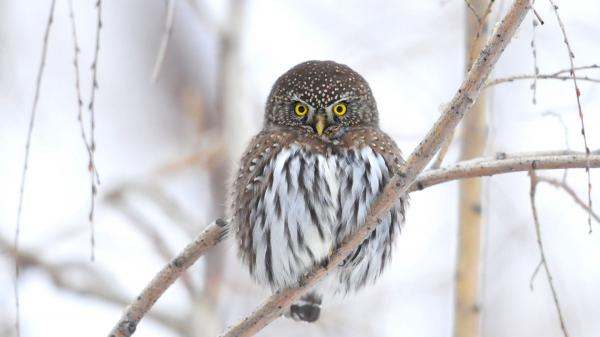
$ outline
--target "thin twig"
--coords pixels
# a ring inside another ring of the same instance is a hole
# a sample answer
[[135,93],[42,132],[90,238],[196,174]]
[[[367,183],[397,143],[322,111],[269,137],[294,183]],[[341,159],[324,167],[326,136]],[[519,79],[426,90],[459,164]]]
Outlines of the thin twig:
[[[532,51],[533,65],[533,72],[534,76],[533,81],[530,87],[533,93],[532,99],[532,103],[535,105],[537,102],[536,96],[537,92],[537,82],[539,74],[539,70],[537,58],[537,50],[535,41],[535,37],[536,31],[538,24],[538,20],[534,17],[532,20],[532,37],[530,45]],[[532,6],[533,4],[534,0],[532,2]]]
[[530,277],[529,283],[530,291],[534,291],[534,281],[537,276],[537,275],[541,269],[543,263],[541,262],[543,261],[539,261],[531,276]]
[[[553,278],[546,259],[545,252],[541,235],[541,229],[537,209],[535,202],[535,197],[538,180],[534,170],[537,166],[532,164],[532,168],[529,172],[530,180],[530,201],[534,222],[538,247],[540,254],[540,263],[544,268],[551,291],[557,313],[559,317],[560,326],[564,336],[565,337],[569,337],[566,327],[561,308],[559,302],[557,293],[554,285]],[[531,283],[533,282],[533,278],[536,272],[534,272]],[[537,267],[536,271],[540,269]]]
[[[75,86],[77,97],[77,106],[78,110],[77,114],[77,118],[80,129],[80,134],[88,156],[88,170],[90,173],[92,185],[92,191],[95,189],[95,184],[100,185],[100,180],[99,175],[95,164],[94,157],[91,147],[88,141],[83,121],[83,102],[81,92],[79,65],[79,58],[80,48],[79,48],[74,14],[72,0],[69,0],[68,2],[71,27],[74,45],[74,59],[73,63],[75,72]],[[91,256],[93,261],[93,250],[94,252],[93,237],[94,233],[93,224],[91,224],[92,242],[90,249],[91,249]],[[93,203],[94,194],[92,193],[92,201]]]
[[[173,253],[169,247],[168,243],[155,227],[141,214],[134,208],[127,205],[125,199],[124,190],[121,190],[114,193],[107,195],[107,199],[111,202],[116,209],[120,211],[139,232],[146,237],[156,252],[161,258],[164,261],[168,261],[173,255]],[[189,274],[184,274],[182,277],[183,284],[190,297],[194,297],[196,293],[194,285]]]
[[600,69],[600,65],[597,64],[593,64],[591,65],[576,67],[572,68],[574,69],[563,69],[551,74],[552,75],[569,74],[573,71],[587,70],[594,69]]
[[224,238],[227,233],[227,222],[221,219],[218,219],[207,227],[193,242],[186,246],[184,250],[160,271],[134,301],[126,307],[122,316],[119,321],[113,328],[109,334],[109,337],[117,337],[130,336],[134,333],[139,322],[150,309],[156,301],[173,282],[202,255],[209,249],[217,244]]
[[489,0],[489,2],[485,10],[483,15],[479,21],[479,24],[476,35],[475,34],[475,39],[477,39],[481,37],[481,35],[486,28],[487,18],[492,11],[492,7],[495,1],[496,0]]
[[[95,49],[93,62],[91,66],[92,74],[92,83],[90,99],[88,107],[90,114],[90,148],[91,158],[93,158],[96,150],[95,133],[95,102],[96,92],[98,88],[97,72],[99,51],[100,47],[100,33],[102,26],[102,0],[97,0],[96,4],[97,14],[97,28],[95,42]],[[93,262],[95,258],[95,227],[94,223],[95,201],[97,194],[98,185],[96,180],[92,175],[91,184],[91,202],[89,215],[90,229],[91,233],[90,238],[90,258]],[[91,164],[90,165],[89,169],[95,171],[95,166]],[[93,160],[89,162],[93,164]]]
[[169,41],[172,34],[174,20],[175,4],[175,0],[168,0],[167,7],[165,25],[159,49],[157,55],[152,74],[152,82],[156,83],[163,64],[166,53],[168,46]]
[[577,194],[573,188],[567,184],[564,180],[562,181],[554,178],[538,176],[537,180],[540,182],[543,182],[555,187],[563,189],[564,191],[572,197],[576,204],[580,206],[584,211],[591,213],[593,219],[600,224],[600,216],[592,210],[588,209],[588,204],[583,201]]
[[[545,23],[544,21],[536,10],[536,9],[532,7],[532,10],[537,19],[541,25],[544,25]],[[536,0],[532,1],[532,6],[533,4],[533,2]]]
[[80,80],[79,61],[80,47],[79,47],[75,20],[72,0],[68,0],[69,15],[74,45],[74,57],[73,62],[75,73],[75,86],[77,97],[77,105],[78,109],[77,116],[78,123],[80,127],[80,132],[82,140],[88,154],[88,169],[91,175],[95,175],[96,182],[100,185],[100,179],[95,165],[93,156],[83,122],[83,102],[82,98]]
[[77,27],[75,23],[75,15],[73,11],[73,0],[68,0],[69,8],[69,17],[71,24],[71,32],[73,36],[73,46],[75,47],[75,51],[73,59],[73,66],[75,69],[75,91],[77,94],[77,120],[81,134],[81,140],[82,140],[89,157],[89,165],[91,165],[90,172],[96,175],[96,180],[100,185],[100,179],[94,163],[94,159],[92,152],[83,123],[83,100],[81,94],[81,83],[79,73],[79,54],[81,51],[77,37]]
[[430,168],[432,169],[436,169],[440,168],[447,154],[452,143],[454,138],[454,134],[451,134],[445,141],[442,145],[436,156],[436,157]]
[[483,22],[481,17],[477,12],[470,2],[469,0],[464,0],[465,3],[469,10],[471,11],[478,22],[479,23]]
[[[25,148],[25,155],[21,179],[16,222],[14,237],[14,243],[15,251],[19,252],[19,245],[21,221],[23,202],[30,150],[31,143],[36,114],[40,93],[43,74],[45,66],[50,29],[52,25],[55,5],[55,0],[52,0],[43,40],[41,58],[38,70],[32,107],[30,116],[28,129]],[[17,337],[20,337],[20,313],[19,290],[19,261],[15,257],[15,274],[14,287],[15,309],[15,329]]]
[[224,161],[225,161],[225,151],[228,149],[225,143],[220,141],[191,154],[182,157],[163,165],[156,171],[156,175],[161,176],[176,173],[184,169],[188,169],[197,166],[204,166],[208,171]]
[[[502,78],[494,79],[490,80],[485,86],[487,88],[499,84],[512,82],[520,80],[539,79],[545,79],[543,80],[549,79],[566,81],[567,80],[571,80],[572,78],[571,76],[551,74],[538,74],[537,77],[534,73],[534,75],[519,75]],[[600,83],[600,79],[591,78],[588,76],[584,76],[582,77],[578,77],[579,80],[591,82],[596,83]]]
[[[590,151],[588,145],[585,128],[584,117],[582,110],[581,101],[580,99],[581,93],[577,83],[577,76],[575,70],[574,61],[575,55],[572,50],[570,43],[567,37],[566,30],[558,11],[558,7],[553,0],[549,0],[549,1],[553,8],[564,39],[564,42],[567,48],[570,65],[570,72],[573,82],[581,126],[581,132],[583,139],[586,153],[589,157]],[[592,189],[590,167],[589,169],[589,165],[586,169],[588,184],[588,223],[589,231],[591,234],[592,228],[591,216],[592,204],[591,191]]]

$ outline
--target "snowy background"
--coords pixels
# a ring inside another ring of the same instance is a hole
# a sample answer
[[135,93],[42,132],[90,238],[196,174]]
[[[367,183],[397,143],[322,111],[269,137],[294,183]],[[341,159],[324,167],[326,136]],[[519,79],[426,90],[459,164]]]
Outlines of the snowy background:
[[[132,299],[165,262],[165,252],[174,254],[215,217],[221,216],[224,179],[251,136],[261,128],[264,103],[274,80],[293,65],[309,59],[329,59],[350,65],[370,82],[379,106],[382,126],[408,155],[435,120],[464,77],[466,3],[460,0],[398,1],[248,1],[238,22],[230,23],[227,1],[176,0],[173,32],[157,84],[150,79],[164,27],[166,1],[132,0],[104,0],[96,108],[97,165],[102,183],[96,205],[96,262],[90,262],[89,222],[90,186],[86,152],[79,131],[73,62],[74,51],[67,0],[57,0],[32,143],[22,219],[21,249],[39,258],[42,266],[23,266],[20,284],[22,336],[105,336],[120,316],[124,300]],[[320,321],[312,326],[280,318],[260,333],[269,336],[452,336],[453,287],[457,230],[457,186],[455,182],[414,193],[405,226],[397,246],[394,262],[376,285],[354,296],[325,304]],[[528,196],[529,181],[525,172],[485,179],[485,217],[482,304],[482,336],[561,336],[548,284],[543,274],[538,275],[533,293],[528,282],[539,260]],[[0,239],[13,242],[26,136],[50,0],[0,0]],[[600,226],[588,235],[587,216],[564,192],[541,184],[537,197],[544,242],[568,328],[572,337],[591,337],[600,335]],[[209,263],[202,260],[189,270],[188,283],[178,281],[154,307],[165,320],[143,319],[136,332],[140,336],[214,336],[257,306],[269,294],[255,285],[235,257],[234,246],[229,241]],[[492,88],[488,154],[565,149],[583,150],[572,82],[538,81],[537,105],[532,104],[531,80],[504,84]],[[600,63],[600,2],[595,0],[557,1],[579,66]],[[549,2],[538,0],[535,7],[546,23],[535,31],[541,74],[568,68],[568,55]],[[81,53],[79,59],[84,102],[89,102],[96,22],[95,0],[73,0]],[[494,70],[493,78],[533,73],[530,14]],[[0,249],[0,336],[14,335],[13,258],[4,244]],[[239,57],[228,78],[230,87],[225,102],[219,103],[219,30],[241,26]],[[590,149],[600,149],[600,83],[580,82]],[[569,182],[583,198],[586,194],[584,170],[569,171]],[[600,170],[592,171],[593,201],[600,205]],[[495,22],[511,3],[497,0],[490,18]],[[74,288],[106,289],[119,298],[89,294]],[[445,161],[454,163],[458,156],[458,138]],[[51,277],[55,268],[62,269],[65,283]],[[567,137],[558,118],[542,115],[550,112],[560,115],[568,130]],[[220,103],[237,113],[226,116],[219,112]],[[164,243],[162,254],[152,236],[153,231]],[[599,68],[585,74],[600,78]],[[561,178],[562,170],[546,173]]]

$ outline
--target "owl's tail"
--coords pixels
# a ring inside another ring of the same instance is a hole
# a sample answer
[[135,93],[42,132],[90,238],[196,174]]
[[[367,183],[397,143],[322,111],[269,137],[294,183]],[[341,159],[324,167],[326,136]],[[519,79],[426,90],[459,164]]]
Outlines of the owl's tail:
[[297,321],[314,322],[319,319],[320,313],[320,306],[322,299],[320,295],[314,292],[309,292],[303,296],[296,302],[292,304],[289,310],[285,315]]

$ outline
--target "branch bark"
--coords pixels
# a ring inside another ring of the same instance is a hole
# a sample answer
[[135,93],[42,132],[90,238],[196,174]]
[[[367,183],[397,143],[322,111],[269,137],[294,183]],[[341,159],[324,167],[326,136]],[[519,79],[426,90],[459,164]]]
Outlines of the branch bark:
[[[410,192],[419,191],[432,186],[455,180],[473,177],[491,176],[500,174],[529,171],[533,168],[537,170],[551,169],[586,168],[587,156],[583,154],[553,154],[570,151],[552,151],[513,156],[508,154],[503,154],[502,159],[490,158],[479,158],[459,163],[450,167],[428,171],[420,175],[412,184],[408,190]],[[141,319],[164,292],[180,275],[209,249],[220,242],[220,238],[226,234],[225,221],[219,220],[209,226],[193,243],[189,245],[164,268],[153,279],[133,303],[126,308],[119,323],[115,326],[109,336],[130,336],[135,332],[135,328]],[[589,156],[590,168],[600,168],[600,154],[594,154]],[[220,226],[214,225],[221,222]]]
[[457,93],[433,127],[407,160],[404,170],[391,179],[380,196],[373,205],[364,224],[336,250],[332,254],[327,264],[316,268],[304,278],[301,287],[290,289],[286,289],[272,296],[258,309],[224,334],[225,337],[242,336],[252,336],[280,315],[290,305],[308,289],[314,285],[353,251],[375,228],[381,216],[387,212],[401,195],[405,194],[418,175],[426,166],[445,140],[453,131],[464,115],[473,104],[500,55],[508,44],[530,8],[530,0],[516,0],[507,14],[492,35],[490,40],[480,53],[477,59]]
[[227,224],[223,219],[218,219],[212,223],[192,242],[176,257],[159,272],[135,300],[125,310],[121,318],[113,328],[109,334],[110,337],[121,337],[130,336],[135,332],[137,325],[141,319],[175,280],[201,256],[209,249],[214,246],[224,238],[227,233]]
[[[537,170],[563,169],[574,168],[585,168],[587,159],[586,154],[550,155],[545,155],[543,152],[539,154],[531,154],[523,156],[517,156],[503,155],[507,157],[501,159],[487,158],[479,158],[467,161],[460,162],[452,166],[439,169],[426,171],[417,178],[409,190],[410,191],[419,191],[432,186],[455,180],[476,177],[492,176],[502,174],[524,171],[528,171],[533,168]],[[590,165],[591,168],[600,168],[600,154],[589,155]]]
[[[364,224],[336,250],[332,254],[327,264],[317,267],[304,277],[300,287],[284,290],[271,296],[259,309],[226,332],[223,336],[252,336],[283,313],[291,303],[301,296],[306,290],[314,285],[353,251],[375,228],[381,216],[389,210],[400,196],[408,192],[409,188],[434,155],[444,141],[453,131],[466,112],[473,104],[495,64],[529,10],[529,0],[516,0],[508,13],[497,27],[491,39],[482,51],[455,96],[423,140],[411,154],[402,170],[391,179],[371,209]],[[111,332],[110,336],[129,336],[134,333],[139,321],[157,299],[174,280],[203,253],[209,248],[208,244],[217,242],[224,233],[224,229],[214,228],[219,224],[213,224],[156,276],[132,305],[126,309],[121,319]],[[196,252],[199,244],[203,248]]]

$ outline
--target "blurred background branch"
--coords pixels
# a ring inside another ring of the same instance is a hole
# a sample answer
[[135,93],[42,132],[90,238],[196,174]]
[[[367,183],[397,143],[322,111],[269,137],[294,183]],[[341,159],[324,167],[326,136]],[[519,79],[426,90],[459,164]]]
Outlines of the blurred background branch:
[[[415,148],[465,74],[459,64],[468,58],[466,45],[482,40],[486,27],[506,12],[509,1],[375,2],[347,1],[343,5],[313,0],[298,2],[129,0],[121,2],[102,2],[101,21],[96,2],[57,2],[40,90],[23,211],[21,299],[23,336],[80,336],[82,331],[106,332],[149,279],[212,220],[223,215],[226,181],[248,139],[261,125],[265,99],[274,80],[290,66],[308,59],[332,59],[356,68],[369,81],[376,96],[382,125],[405,151]],[[487,147],[469,160],[462,160],[462,147],[475,141],[463,126],[454,138],[446,141],[431,166],[412,186],[412,202],[391,267],[375,286],[345,300],[327,299],[320,323],[300,326],[291,320],[278,320],[260,332],[264,336],[432,336],[449,335],[453,325],[453,294],[458,210],[455,179],[492,175],[480,200],[486,219],[483,263],[487,270],[479,281],[479,307],[484,309],[478,334],[488,337],[557,334],[556,311],[546,281],[532,294],[525,286],[539,258],[524,174],[498,174],[537,168],[586,167],[586,153],[571,150],[581,139],[577,105],[564,80],[572,80],[560,26],[551,22],[556,10],[537,1],[537,19],[548,21],[545,26],[524,25],[498,64],[487,91]],[[585,223],[584,209],[596,223],[599,213],[586,205],[584,171],[568,170],[539,172],[536,205],[557,294],[572,336],[596,335],[600,328],[594,317],[599,291],[599,237],[572,223]],[[0,238],[9,238],[15,218],[23,144],[37,69],[50,0],[38,5],[0,0],[0,156]],[[137,326],[137,333],[148,337],[214,336],[260,303],[269,293],[255,285],[235,259],[235,249],[224,243],[183,274],[148,314],[149,320]],[[574,68],[588,125],[599,125],[600,117],[591,112],[599,105],[596,37],[600,31],[595,15],[600,8],[596,1],[561,2],[560,14],[580,66]],[[82,152],[82,133],[91,127],[84,110],[80,126],[70,112],[83,105],[76,83],[78,77],[82,86],[102,84],[95,98],[97,150],[90,159],[91,147]],[[0,273],[0,335],[15,335],[12,272]],[[103,170],[95,217],[96,263],[89,264],[89,229],[84,223],[90,209],[90,181],[97,165]],[[14,265],[14,244],[1,239],[0,269],[8,272]],[[535,30],[535,67],[531,72],[531,30]],[[587,134],[590,146],[598,149],[598,138],[592,127]],[[101,44],[100,67],[93,73],[98,40]],[[532,105],[529,81],[535,81],[536,105]],[[544,193],[542,183],[559,189],[559,193]],[[597,150],[589,156],[591,168],[597,166]],[[73,73],[73,55],[80,69]],[[475,24],[466,32],[467,18]]]

